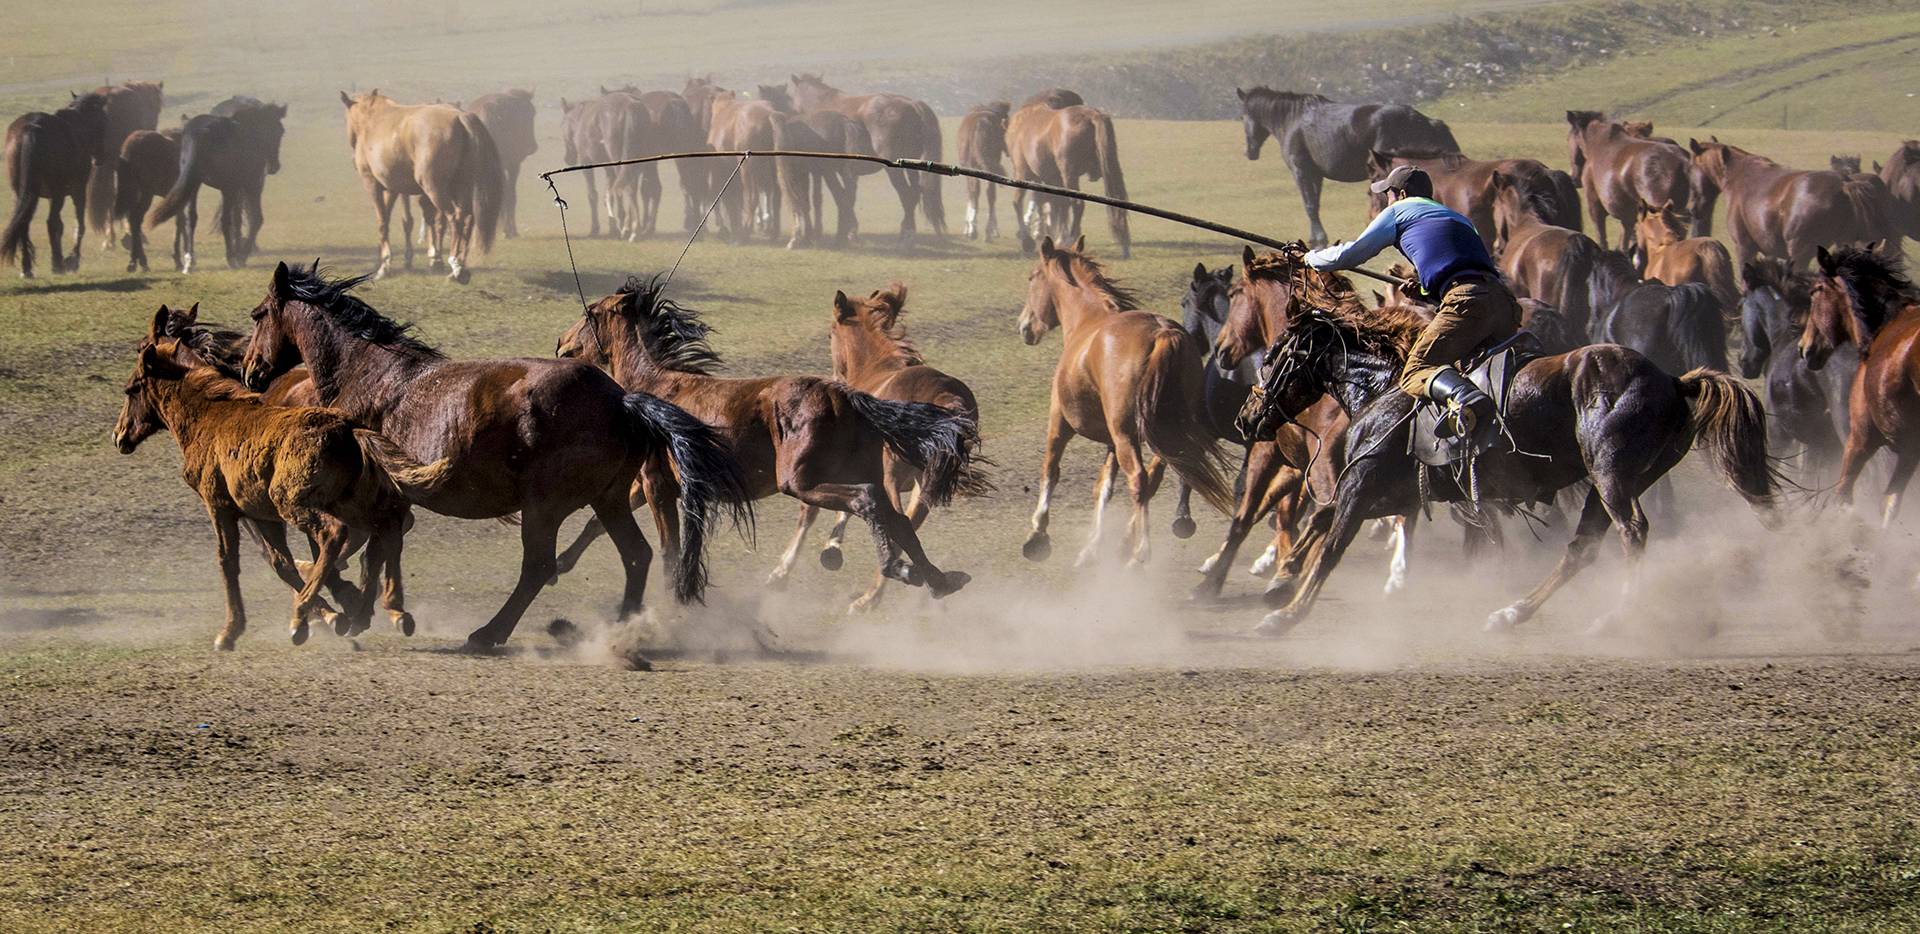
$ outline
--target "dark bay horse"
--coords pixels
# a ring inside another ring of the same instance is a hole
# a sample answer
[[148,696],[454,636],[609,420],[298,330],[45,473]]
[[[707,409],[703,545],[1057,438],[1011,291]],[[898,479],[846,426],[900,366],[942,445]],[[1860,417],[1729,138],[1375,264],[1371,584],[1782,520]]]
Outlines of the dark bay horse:
[[[971,416],[932,404],[883,400],[836,381],[802,375],[733,379],[711,375],[719,359],[705,339],[711,329],[692,313],[661,295],[660,281],[634,278],[618,291],[594,303],[559,339],[557,354],[606,368],[622,386],[669,400],[721,433],[744,475],[744,494],[756,500],[782,492],[809,506],[852,514],[867,522],[873,533],[882,574],[944,598],[971,580],[964,572],[939,569],[925,553],[911,521],[895,507],[888,492],[887,454],[919,470],[923,502],[938,507],[957,495],[984,491],[988,484],[979,471],[977,425]],[[656,460],[644,465],[634,505],[644,496],[662,530],[670,564],[674,557],[672,492],[686,477]],[[568,550],[568,568],[600,530],[592,523]]]
[[[1004,100],[973,106],[962,118],[957,129],[958,158],[961,166],[1004,175],[1003,162],[1007,148],[1007,128],[1012,106]],[[983,229],[977,224],[983,195],[987,214],[983,237],[990,242],[998,236],[997,213],[997,197],[998,185],[970,177],[966,179],[967,206],[964,233],[970,240],[981,234]]]
[[1076,433],[1109,449],[1096,495],[1095,524],[1077,563],[1085,565],[1098,558],[1103,511],[1118,471],[1127,485],[1133,505],[1127,540],[1130,565],[1144,564],[1149,556],[1148,503],[1157,491],[1168,465],[1222,513],[1233,508],[1217,441],[1204,425],[1202,372],[1205,349],[1173,321],[1138,308],[1138,301],[1085,252],[1084,238],[1069,247],[1056,247],[1050,236],[1041,240],[1037,265],[1030,277],[1018,328],[1026,345],[1036,345],[1054,328],[1063,331],[1063,350],[1054,374],[1038,501],[1023,554],[1032,561],[1044,560],[1050,553],[1050,503],[1066,445]]
[[1317,246],[1327,244],[1327,233],[1320,219],[1320,200],[1323,181],[1358,182],[1368,179],[1368,161],[1371,153],[1458,153],[1460,148],[1446,123],[1399,104],[1341,104],[1319,94],[1278,91],[1263,86],[1235,91],[1242,105],[1247,159],[1257,160],[1268,136],[1276,139],[1300,192],[1310,228],[1309,242]]
[[[1566,113],[1572,175],[1586,191],[1588,213],[1595,226],[1597,243],[1603,248],[1608,245],[1606,222],[1611,216],[1621,223],[1623,249],[1633,251],[1634,224],[1641,204],[1670,204],[1683,211],[1693,211],[1693,168],[1685,149],[1669,142],[1632,135],[1620,123],[1607,121],[1598,111],[1570,111]],[[1705,228],[1695,227],[1695,235],[1705,235]]]
[[263,220],[262,196],[266,177],[278,172],[286,106],[251,102],[229,108],[229,115],[206,114],[187,120],[180,134],[178,171],[172,187],[145,220],[149,229],[176,217],[184,223],[181,271],[189,274],[194,266],[193,249],[199,189],[203,184],[221,192],[219,215],[228,268],[241,268],[254,250]]
[[1875,164],[1873,168],[1887,187],[1890,200],[1890,218],[1903,237],[1920,240],[1920,140],[1906,140],[1897,148],[1884,165]]
[[1718,300],[1708,286],[1699,282],[1672,286],[1657,280],[1642,280],[1629,257],[1620,252],[1602,250],[1589,278],[1589,293],[1593,316],[1592,343],[1615,343],[1638,351],[1666,373],[1685,373],[1700,367],[1726,373],[1728,369],[1727,332]]
[[1489,178],[1494,194],[1494,210],[1498,264],[1516,297],[1536,299],[1554,307],[1565,325],[1582,335],[1590,333],[1596,321],[1587,285],[1602,248],[1581,232],[1555,225],[1546,219],[1554,214],[1557,202],[1544,197],[1541,191],[1524,189],[1511,183],[1503,173],[1495,172]]
[[254,324],[242,368],[249,385],[257,388],[304,362],[323,403],[391,439],[410,459],[434,466],[408,487],[409,500],[434,512],[473,520],[519,515],[523,554],[518,582],[501,610],[467,637],[469,648],[485,649],[505,643],[534,597],[554,577],[556,540],[561,522],[581,507],[590,507],[618,546],[626,577],[618,618],[624,619],[641,610],[652,551],[630,513],[627,493],[643,462],[669,458],[680,477],[681,552],[674,577],[675,594],[683,603],[700,600],[706,581],[703,541],[718,512],[732,509],[736,522],[751,522],[738,466],[714,431],[676,406],[645,393],[626,391],[600,370],[579,361],[527,358],[452,361],[350,293],[363,278],[328,280],[315,268],[299,270],[277,265],[267,295],[253,313]]
[[[268,549],[269,560],[296,593],[290,629],[294,645],[305,643],[312,622],[331,625],[344,637],[371,616],[375,582],[385,575],[384,604],[397,628],[411,636],[415,624],[404,608],[400,561],[402,539],[411,517],[405,493],[417,479],[431,477],[436,468],[416,464],[375,433],[361,430],[341,412],[327,408],[274,406],[211,364],[182,364],[178,338],[168,336],[173,314],[163,305],[142,344],[113,437],[122,454],[131,454],[144,439],[161,430],[171,431],[181,451],[183,480],[200,496],[215,526],[227,600],[227,620],[214,645],[231,651],[246,622],[238,575],[240,522],[251,521],[282,529],[278,550]],[[319,594],[346,556],[352,531],[368,535],[357,602],[335,613]],[[317,544],[316,558],[302,576],[285,548],[284,525],[294,524]]]
[[1886,186],[1878,178],[1845,175],[1829,170],[1795,170],[1746,150],[1716,141],[1689,141],[1695,163],[1727,197],[1728,232],[1738,261],[1744,264],[1762,255],[1786,260],[1792,269],[1803,269],[1823,244],[1869,242],[1899,235],[1890,220]]
[[1809,311],[1798,347],[1809,367],[1819,371],[1839,346],[1851,345],[1859,349],[1862,359],[1852,381],[1848,429],[1836,493],[1843,502],[1851,502],[1853,488],[1870,457],[1883,447],[1895,455],[1882,510],[1882,525],[1890,525],[1896,517],[1904,489],[1920,463],[1920,294],[1905,276],[1899,258],[1878,250],[1843,247],[1831,253],[1821,246],[1815,254],[1817,273],[1812,282]]
[[[157,128],[163,104],[163,82],[129,81],[118,85],[100,86],[92,92],[106,97],[106,126],[103,144],[108,154],[120,152],[129,136],[138,131],[151,131]],[[114,244],[114,229],[119,216],[110,211],[116,202],[117,170],[111,159],[96,163],[88,183],[88,223],[100,233],[102,249],[110,249]]]
[[1859,362],[1859,350],[1850,344],[1837,347],[1819,370],[1813,370],[1797,349],[1811,301],[1811,274],[1791,272],[1783,260],[1755,260],[1741,272],[1748,287],[1740,302],[1743,343],[1737,364],[1742,378],[1761,380],[1771,429],[1770,448],[1783,454],[1797,450],[1803,475],[1819,479],[1838,463],[1848,428],[1849,391]]
[[493,138],[505,176],[500,208],[505,237],[517,238],[517,186],[522,163],[538,150],[535,129],[535,109],[531,90],[510,89],[479,96],[468,102],[466,109],[480,120]]
[[[1544,164],[1532,159],[1476,160],[1457,154],[1433,155],[1392,155],[1376,152],[1369,155],[1368,181],[1380,181],[1397,165],[1413,165],[1428,173],[1433,181],[1435,200],[1468,217],[1491,251],[1497,234],[1493,208],[1496,193],[1491,182],[1493,174],[1499,172],[1513,185],[1529,193],[1536,193],[1539,204],[1553,206],[1545,222],[1575,230],[1582,226],[1579,201],[1565,199],[1553,172]],[[1369,191],[1369,208],[1376,214],[1387,206],[1386,193]]]
[[[789,75],[792,96],[799,112],[833,110],[858,119],[866,125],[876,154],[886,157],[942,161],[943,144],[941,125],[931,106],[924,101],[889,93],[850,95],[826,83],[818,74]],[[947,231],[939,176],[896,169],[885,170],[900,199],[903,212],[901,238],[909,237],[916,231],[915,212],[918,208],[936,235],[945,236]]]
[[[1122,200],[1128,197],[1111,116],[1083,104],[1055,108],[1043,102],[1026,105],[1010,117],[1005,136],[1013,178],[1078,189],[1082,177],[1103,182],[1106,196]],[[1022,250],[1030,253],[1042,234],[1063,239],[1078,239],[1085,203],[1021,190],[1014,196],[1014,208],[1020,225]],[[1124,259],[1130,256],[1130,233],[1125,209],[1109,207],[1109,227]]]
[[[145,219],[152,202],[172,189],[179,176],[180,128],[169,128],[163,131],[139,130],[129,135],[121,146],[116,173],[114,203],[111,216],[125,225],[126,232],[123,243],[128,251],[127,272],[148,271],[149,263],[145,248]],[[172,252],[174,266],[177,271],[184,269],[186,245],[186,214],[176,215]]]
[[[1620,613],[1631,609],[1648,529],[1638,497],[1696,446],[1708,448],[1718,473],[1749,503],[1770,513],[1777,486],[1766,452],[1766,416],[1757,397],[1731,376],[1701,370],[1672,377],[1632,350],[1614,345],[1595,345],[1529,362],[1517,375],[1505,422],[1519,453],[1496,449],[1479,457],[1477,484],[1484,500],[1520,503],[1540,500],[1583,480],[1591,483],[1577,529],[1560,564],[1531,594],[1491,615],[1488,628],[1504,629],[1529,619],[1548,597],[1594,558],[1595,546],[1611,525],[1618,525],[1629,565]],[[1262,620],[1260,632],[1280,634],[1306,617],[1321,587],[1366,519],[1408,514],[1421,506],[1420,487],[1405,437],[1407,411],[1414,401],[1395,386],[1407,349],[1424,324],[1414,315],[1364,307],[1356,300],[1343,300],[1328,310],[1297,300],[1285,332],[1266,356],[1264,387],[1250,398],[1242,421],[1249,434],[1260,438],[1330,393],[1352,419],[1335,455],[1340,476],[1335,503],[1315,514],[1297,551],[1315,548],[1310,567],[1292,602]],[[1431,499],[1452,503],[1468,498],[1449,472],[1436,470],[1430,477]],[[1289,275],[1303,280],[1329,276],[1288,258]],[[1351,289],[1320,288],[1296,288],[1296,295],[1351,295]]]
[[[18,261],[23,278],[33,277],[33,253],[29,228],[40,198],[50,200],[47,230],[54,273],[77,271],[86,222],[86,195],[93,164],[117,157],[117,150],[106,149],[106,97],[96,94],[81,95],[55,113],[33,112],[19,117],[8,127],[5,144],[8,181],[16,200],[14,211],[0,236],[0,261]],[[68,198],[74,200],[77,231],[71,255],[63,250],[64,225],[59,216],[63,205]]]

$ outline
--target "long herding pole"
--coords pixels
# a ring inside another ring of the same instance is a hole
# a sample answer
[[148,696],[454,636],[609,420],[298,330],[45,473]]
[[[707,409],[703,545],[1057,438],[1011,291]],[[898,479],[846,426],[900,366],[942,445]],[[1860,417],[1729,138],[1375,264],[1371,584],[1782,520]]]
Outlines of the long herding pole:
[[[541,173],[539,177],[551,184],[553,176],[572,172],[695,158],[726,158],[747,159],[756,156],[840,160],[872,163],[890,168],[925,172],[952,177],[970,177],[1010,187],[1066,198],[1081,200],[1152,216],[1274,249],[1287,249],[1291,243],[1205,219],[1140,203],[1043,183],[1016,179],[984,170],[917,159],[890,158],[869,154],[773,150],[728,150],[673,153],[569,166]],[[1363,268],[1355,268],[1350,271],[1399,287],[1408,284],[1405,280]]]

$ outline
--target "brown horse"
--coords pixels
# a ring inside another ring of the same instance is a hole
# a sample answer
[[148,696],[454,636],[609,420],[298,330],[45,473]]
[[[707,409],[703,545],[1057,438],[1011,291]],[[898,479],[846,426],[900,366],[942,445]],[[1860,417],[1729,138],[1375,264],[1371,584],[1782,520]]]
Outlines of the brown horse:
[[[8,180],[17,203],[0,239],[0,261],[18,261],[23,278],[33,276],[33,251],[28,228],[41,197],[52,202],[46,224],[54,273],[78,270],[86,222],[86,194],[93,163],[114,158],[118,151],[106,149],[106,99],[98,94],[80,96],[54,114],[35,112],[18,117],[8,128],[5,143]],[[65,228],[59,216],[65,200],[74,200],[77,231],[71,255],[64,252],[61,243]]]
[[1735,284],[1733,261],[1725,246],[1712,237],[1687,237],[1687,217],[1669,202],[1656,207],[1642,204],[1635,226],[1637,239],[1644,253],[1644,277],[1675,286],[1690,282],[1702,283],[1710,287],[1724,314],[1735,315],[1740,304],[1740,293]]
[[[849,95],[828,84],[817,74],[790,75],[791,94],[798,110],[805,113],[830,109],[858,119],[867,126],[875,152],[884,157],[942,161],[943,137],[937,116],[927,102],[889,93]],[[947,231],[939,177],[900,169],[885,170],[901,202],[903,217],[900,234],[903,239],[914,234],[916,206],[925,216],[934,233],[944,237]]]
[[1084,105],[1086,101],[1078,92],[1060,87],[1051,87],[1035,93],[1021,103],[1022,107],[1040,103],[1053,108]]
[[[920,470],[923,500],[942,506],[956,494],[980,492],[988,487],[975,462],[979,437],[972,417],[932,405],[884,400],[831,380],[801,376],[730,379],[711,375],[719,359],[705,339],[710,329],[692,313],[660,295],[659,281],[633,278],[625,287],[593,304],[560,338],[556,353],[607,369],[624,387],[671,401],[727,436],[744,476],[744,494],[756,499],[782,492],[812,507],[850,513],[864,519],[872,529],[883,575],[911,585],[925,585],[936,599],[960,590],[971,578],[965,572],[938,569],[926,555],[910,521],[890,501],[885,455],[889,453]],[[633,501],[651,504],[671,561],[674,557],[672,492],[685,479],[655,460],[646,463]],[[568,550],[561,569],[569,568],[600,530],[591,524]]]
[[620,550],[625,577],[620,619],[641,610],[652,552],[627,506],[627,492],[644,461],[669,458],[685,482],[681,486],[682,551],[674,577],[676,596],[685,603],[700,599],[705,585],[704,542],[714,511],[737,504],[736,521],[749,522],[738,467],[712,430],[677,407],[645,393],[626,392],[599,370],[577,361],[530,358],[452,361],[349,293],[362,279],[327,280],[314,269],[294,270],[279,264],[267,295],[252,314],[255,322],[242,367],[249,385],[260,388],[304,361],[323,402],[387,437],[416,461],[438,464],[436,474],[408,490],[409,500],[434,512],[473,520],[519,515],[523,555],[516,589],[493,618],[468,636],[468,647],[481,650],[505,643],[535,595],[554,577],[556,540],[561,522],[583,506],[591,507]]
[[[280,538],[279,552],[268,550],[271,564],[297,590],[290,629],[294,645],[305,643],[311,622],[330,623],[341,636],[371,615],[375,579],[385,574],[384,604],[397,628],[411,636],[415,623],[404,610],[400,560],[401,542],[411,517],[406,494],[417,482],[430,482],[444,466],[416,464],[375,433],[359,430],[343,413],[329,408],[275,406],[210,364],[182,365],[178,339],[167,336],[172,313],[162,305],[141,347],[114,435],[118,450],[127,455],[155,431],[170,430],[181,450],[183,480],[201,496],[215,527],[226,590],[227,620],[214,645],[230,651],[247,624],[239,584],[239,523],[246,519],[273,526],[295,525],[317,544],[316,558],[301,577]],[[346,555],[351,530],[368,534],[358,604],[335,613],[319,594]]]
[[[430,266],[444,255],[453,282],[469,282],[468,253],[476,234],[482,251],[490,251],[504,195],[505,176],[493,138],[478,117],[448,105],[401,105],[375,91],[356,97],[340,92],[355,165],[373,201],[380,226],[379,262],[372,276],[378,278],[388,273],[392,252],[389,240],[391,213],[397,200],[422,195],[440,221],[432,226],[436,242],[443,228],[452,233],[452,244],[437,242],[429,246]],[[411,214],[402,225],[407,268],[412,266]]]
[[1817,270],[1809,309],[1799,348],[1810,369],[1820,370],[1839,346],[1857,346],[1862,359],[1852,381],[1848,431],[1836,493],[1843,502],[1851,502],[1854,486],[1870,458],[1881,448],[1890,449],[1896,458],[1885,493],[1881,523],[1889,526],[1896,517],[1904,489],[1920,463],[1920,296],[1905,276],[1896,253],[1844,247],[1831,254],[1823,246],[1816,251]]
[[1222,453],[1205,422],[1201,369],[1206,349],[1176,322],[1139,308],[1136,299],[1087,254],[1083,237],[1069,247],[1056,247],[1051,237],[1043,237],[1019,321],[1020,334],[1029,347],[1057,327],[1063,331],[1063,350],[1054,373],[1038,503],[1022,553],[1030,560],[1043,560],[1052,552],[1048,530],[1051,500],[1065,447],[1075,434],[1108,447],[1096,500],[1095,524],[1077,562],[1084,565],[1098,558],[1103,513],[1117,470],[1123,475],[1133,502],[1126,542],[1130,565],[1145,564],[1150,552],[1147,534],[1148,504],[1158,488],[1168,465],[1208,502],[1225,513],[1232,510],[1232,495],[1222,475]]
[[500,212],[506,238],[517,238],[517,185],[522,162],[538,150],[535,129],[535,109],[531,90],[510,89],[501,92],[482,95],[473,99],[465,109],[480,119],[494,141],[505,176]]
[[1762,255],[1785,260],[1793,270],[1803,269],[1823,244],[1866,242],[1899,235],[1890,221],[1886,187],[1877,178],[1848,176],[1828,170],[1795,170],[1758,155],[1712,139],[1705,143],[1690,139],[1694,162],[1727,197],[1728,231],[1737,258],[1742,265]]
[[1633,252],[1633,226],[1640,204],[1671,204],[1688,211],[1692,204],[1692,166],[1683,147],[1630,134],[1620,123],[1607,121],[1598,111],[1567,111],[1572,176],[1585,188],[1588,212],[1595,226],[1597,243],[1604,249],[1608,244],[1606,224],[1609,215],[1621,222],[1623,250]]
[[[781,227],[782,192],[779,184],[777,159],[749,159],[739,169],[739,178],[720,193],[722,227],[733,239],[743,242],[750,239],[756,230],[764,231],[770,239],[778,239]],[[711,125],[707,139],[709,147],[716,150],[763,150],[775,148],[779,111],[771,101],[744,99],[735,91],[719,91],[713,95],[711,106]],[[727,176],[717,175],[721,185]]]
[[1489,178],[1494,194],[1494,210],[1498,263],[1516,297],[1537,299],[1557,308],[1564,325],[1582,335],[1589,334],[1594,324],[1588,283],[1602,249],[1583,233],[1552,224],[1545,219],[1553,213],[1556,203],[1542,199],[1538,191],[1527,191],[1511,183],[1503,173],[1496,172]]
[[[1468,217],[1491,251],[1496,237],[1493,209],[1495,193],[1491,184],[1491,176],[1498,171],[1523,190],[1541,192],[1541,200],[1557,206],[1546,222],[1576,230],[1581,227],[1581,210],[1577,200],[1564,201],[1552,171],[1542,163],[1532,159],[1475,160],[1459,154],[1418,155],[1376,153],[1369,157],[1369,181],[1380,181],[1397,165],[1412,165],[1426,171],[1433,181],[1435,200]],[[1386,192],[1369,192],[1369,208],[1376,214],[1387,206]]]
[[[116,174],[114,202],[111,217],[126,224],[123,244],[128,251],[127,272],[147,271],[149,266],[145,248],[145,216],[154,199],[161,197],[175,186],[179,173],[180,128],[170,128],[164,131],[140,130],[129,135],[121,146]],[[183,270],[186,247],[185,212],[177,215],[172,255],[176,270]]]
[[[1007,149],[1006,136],[1011,107],[1007,101],[996,101],[972,107],[961,119],[957,132],[960,166],[1003,175],[1002,163]],[[986,208],[985,239],[990,242],[998,237],[997,212],[997,197],[998,185],[970,177],[966,181],[967,205],[964,233],[971,240],[982,232],[977,222],[983,194]]]
[[[1122,200],[1128,197],[1111,119],[1106,113],[1083,105],[1054,108],[1041,101],[1021,108],[1008,121],[1006,139],[1013,178],[1078,189],[1081,177],[1104,181],[1106,196]],[[1023,191],[1015,194],[1014,207],[1020,226],[1022,250],[1030,253],[1043,234],[1064,239],[1078,239],[1084,203]],[[1124,259],[1130,257],[1130,236],[1126,210],[1109,207],[1110,229]]]
[[1890,200],[1890,219],[1905,238],[1920,239],[1920,140],[1906,140],[1897,148],[1884,165],[1876,164],[1872,167],[1887,187]]
[[[119,152],[130,135],[137,131],[151,131],[157,128],[163,104],[163,82],[130,81],[122,84],[97,87],[92,93],[105,96],[107,121],[103,143],[108,153]],[[89,180],[87,200],[89,224],[100,233],[102,249],[111,249],[114,244],[114,226],[119,217],[110,211],[116,202],[117,167],[110,159],[96,164]]]
[[179,169],[171,189],[147,218],[149,228],[175,218],[184,220],[181,271],[191,272],[199,190],[203,184],[221,192],[219,214],[228,268],[241,268],[256,247],[258,232],[264,222],[262,198],[266,176],[277,173],[286,107],[262,103],[251,98],[236,98],[215,109],[220,112],[192,117],[183,124],[179,145]]
[[[926,364],[917,347],[907,338],[899,322],[906,298],[906,286],[897,282],[862,299],[851,299],[842,292],[835,293],[830,333],[834,378],[880,399],[935,405],[978,423],[978,405],[970,388],[962,381]],[[921,471],[889,450],[884,456],[885,488],[895,507],[904,514],[917,532],[931,510],[922,487]],[[819,511],[817,506],[804,505],[796,532],[771,580],[781,583],[790,572],[806,536]],[[835,570],[841,565],[841,547],[851,514],[841,513],[820,556],[822,565]],[[878,602],[887,577],[877,574],[870,588],[851,605],[850,612],[869,610]]]

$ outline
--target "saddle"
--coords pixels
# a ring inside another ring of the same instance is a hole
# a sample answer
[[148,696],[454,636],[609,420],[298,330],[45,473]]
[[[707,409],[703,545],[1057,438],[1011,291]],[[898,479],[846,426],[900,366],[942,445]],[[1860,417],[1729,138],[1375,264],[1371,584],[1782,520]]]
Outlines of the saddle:
[[[1494,401],[1497,422],[1504,423],[1513,376],[1529,362],[1546,355],[1545,348],[1532,333],[1523,329],[1506,339],[1484,345],[1458,364],[1458,369]],[[1419,463],[1432,467],[1451,467],[1467,461],[1491,447],[1503,432],[1483,430],[1475,433],[1479,440],[1463,435],[1442,438],[1438,432],[1441,420],[1450,416],[1447,410],[1433,400],[1421,399],[1416,403],[1409,443],[1410,451]]]

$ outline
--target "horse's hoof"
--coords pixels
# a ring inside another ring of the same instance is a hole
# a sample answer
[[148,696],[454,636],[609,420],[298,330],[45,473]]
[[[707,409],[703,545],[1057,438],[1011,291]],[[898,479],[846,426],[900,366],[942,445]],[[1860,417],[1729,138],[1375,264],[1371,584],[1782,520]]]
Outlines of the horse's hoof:
[[879,598],[879,591],[863,595],[850,603],[846,615],[853,616],[860,615],[871,611],[877,606]]
[[416,633],[416,622],[409,612],[401,611],[393,616],[393,623],[403,636],[410,637]]
[[1262,577],[1271,574],[1277,564],[1277,554],[1275,549],[1269,548],[1260,555],[1248,568],[1248,573],[1253,576]]
[[1025,558],[1031,561],[1038,562],[1047,560],[1051,553],[1051,545],[1050,538],[1042,532],[1029,538],[1022,546],[1022,553]]
[[956,571],[946,571],[940,580],[930,582],[929,587],[931,595],[936,599],[943,598],[960,590],[971,581],[970,575],[964,572]]
[[1406,582],[1404,578],[1399,576],[1390,576],[1383,588],[1383,595],[1391,597],[1404,591],[1406,587]]
[[217,651],[224,652],[230,652],[235,650],[235,639],[223,635],[216,638],[214,646]]
[[470,283],[470,273],[463,267],[457,269],[449,274],[447,278],[454,283],[464,285]]
[[1263,593],[1263,602],[1269,607],[1282,607],[1291,601],[1297,590],[1297,586],[1293,578],[1277,579],[1271,582]]
[[1193,536],[1197,530],[1197,525],[1191,517],[1182,516],[1174,518],[1171,528],[1172,533],[1176,539],[1187,539]]
[[354,631],[355,621],[345,614],[322,612],[319,616],[323,625],[330,625],[337,637],[346,637]]
[[294,624],[291,628],[291,641],[293,645],[298,646],[302,645],[308,640],[309,634],[309,625],[307,621],[303,619]]
[[1219,553],[1216,553],[1205,560],[1195,571],[1203,575],[1210,574],[1217,565],[1220,559]]
[[1266,615],[1249,633],[1253,635],[1268,638],[1275,638],[1286,635],[1300,621],[1284,610],[1276,610]]
[[461,654],[474,655],[490,655],[497,654],[498,644],[491,641],[471,634],[459,649]]
[[1516,605],[1506,607],[1489,614],[1484,626],[1485,631],[1491,633],[1510,632],[1527,618],[1526,614]]
[[1098,550],[1090,544],[1077,554],[1074,563],[1075,568],[1085,568],[1096,564],[1099,560]]
[[776,570],[767,579],[763,585],[765,589],[777,592],[786,590],[788,582],[787,575]]
[[1191,602],[1202,603],[1210,603],[1215,602],[1219,599],[1220,591],[1219,585],[1208,579],[1193,587],[1189,592],[1188,597]]
[[819,562],[824,569],[831,571],[838,571],[843,567],[844,557],[840,547],[831,545],[824,548],[819,555]]

